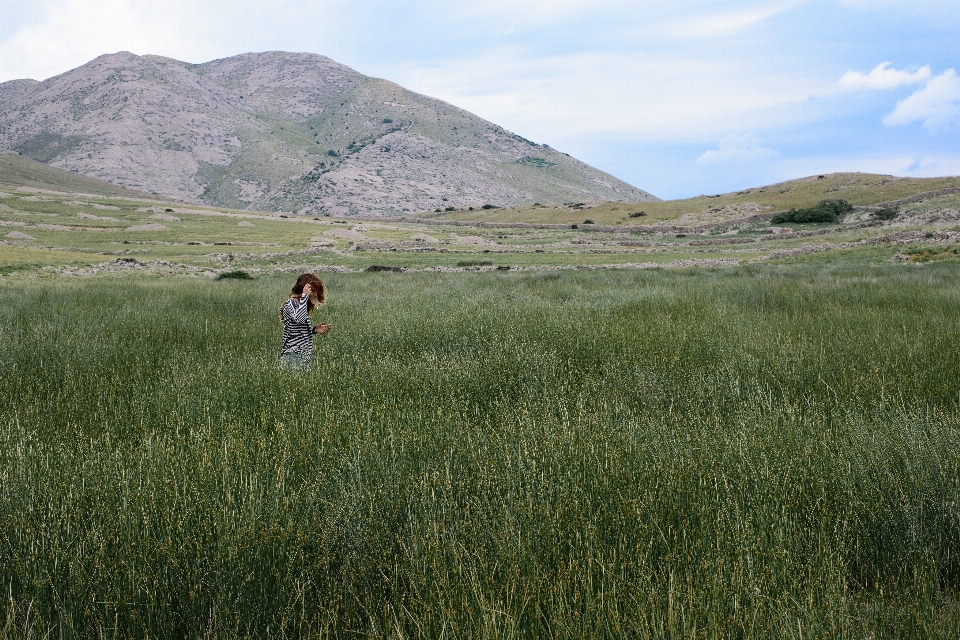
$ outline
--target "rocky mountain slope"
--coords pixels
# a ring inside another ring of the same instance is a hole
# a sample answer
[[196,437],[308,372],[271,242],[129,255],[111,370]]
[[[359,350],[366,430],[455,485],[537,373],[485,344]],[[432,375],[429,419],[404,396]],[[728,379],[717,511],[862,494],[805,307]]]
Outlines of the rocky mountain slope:
[[145,199],[161,201],[165,198],[124,188],[108,182],[66,171],[35,161],[9,150],[0,150],[0,188],[15,189],[26,191],[54,192],[59,194],[90,195],[113,197]]
[[100,57],[83,66],[42,82],[18,80],[0,84],[0,146],[60,168],[128,187],[199,203],[248,209],[293,211],[314,215],[378,215],[484,205],[556,204],[593,199],[624,201],[655,200],[651,195],[553,149],[526,140],[450,104],[411,92],[393,83],[366,76],[320,55],[277,53],[253,53],[196,65],[165,58],[123,52]]

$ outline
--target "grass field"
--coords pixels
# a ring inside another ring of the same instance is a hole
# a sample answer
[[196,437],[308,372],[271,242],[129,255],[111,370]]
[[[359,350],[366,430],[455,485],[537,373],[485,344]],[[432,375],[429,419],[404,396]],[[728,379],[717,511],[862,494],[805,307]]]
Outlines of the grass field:
[[185,277],[9,278],[0,287],[0,627],[5,637],[418,637],[951,638],[960,633],[960,283],[955,259],[908,266],[885,263],[755,264],[737,268],[467,273],[326,274],[332,301],[318,315],[334,329],[317,341],[313,370],[301,375],[278,370],[275,360],[281,328],[275,316],[292,278],[282,273],[242,283]]

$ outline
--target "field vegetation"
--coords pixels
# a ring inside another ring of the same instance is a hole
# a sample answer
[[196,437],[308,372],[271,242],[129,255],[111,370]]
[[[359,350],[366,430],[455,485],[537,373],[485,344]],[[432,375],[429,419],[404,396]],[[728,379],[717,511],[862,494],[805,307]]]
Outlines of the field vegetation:
[[235,636],[853,638],[955,637],[960,630],[960,395],[960,289],[955,262],[914,267],[841,265],[621,271],[327,274],[333,299],[318,315],[334,329],[317,342],[314,367],[303,375],[277,369],[278,310],[291,277],[272,276],[250,281],[147,277],[9,281],[0,290],[0,572],[4,588],[0,626],[7,637],[231,637]]
[[[438,637],[949,638],[960,635],[960,369],[960,197],[957,179],[919,181],[853,174],[818,177],[736,194],[667,203],[572,203],[566,208],[491,209],[376,221],[198,207],[115,189],[11,156],[0,174],[0,637],[261,637],[306,636]],[[303,375],[278,370],[278,311],[296,272],[321,271],[333,295],[318,317],[334,327],[317,342],[314,367]],[[772,223],[775,212],[812,206],[824,199],[845,199],[855,206],[831,223]]]
[[[842,221],[843,217],[854,210],[854,206],[844,200],[824,200],[812,207],[794,209],[776,214],[771,219],[771,224],[796,223],[833,223]],[[885,214],[890,209],[883,209],[882,219],[893,219]],[[878,212],[874,212],[871,217],[876,218]]]

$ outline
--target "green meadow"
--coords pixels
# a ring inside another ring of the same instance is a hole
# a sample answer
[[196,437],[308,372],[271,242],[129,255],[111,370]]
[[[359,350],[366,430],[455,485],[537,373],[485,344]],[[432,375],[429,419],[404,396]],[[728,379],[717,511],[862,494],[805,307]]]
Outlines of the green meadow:
[[891,263],[889,245],[869,245],[850,259],[852,249],[730,268],[324,274],[331,300],[316,316],[334,327],[316,342],[312,369],[299,374],[278,369],[279,309],[294,276],[268,273],[248,282],[154,275],[6,278],[0,286],[0,631],[8,638],[74,637],[789,638],[953,638],[960,634],[960,285],[957,259],[946,244],[920,266]]

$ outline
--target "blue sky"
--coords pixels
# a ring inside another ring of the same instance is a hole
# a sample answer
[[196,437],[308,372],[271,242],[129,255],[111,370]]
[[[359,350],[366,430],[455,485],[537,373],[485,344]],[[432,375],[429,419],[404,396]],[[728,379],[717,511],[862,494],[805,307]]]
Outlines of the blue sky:
[[362,72],[456,104],[536,142],[550,144],[660,197],[675,198],[730,191],[808,175],[837,171],[859,171],[911,176],[960,175],[960,3],[956,0],[283,0],[0,0],[0,81],[24,77],[42,79],[69,70],[101,54],[123,50],[200,62],[250,51],[278,50],[319,52]]

